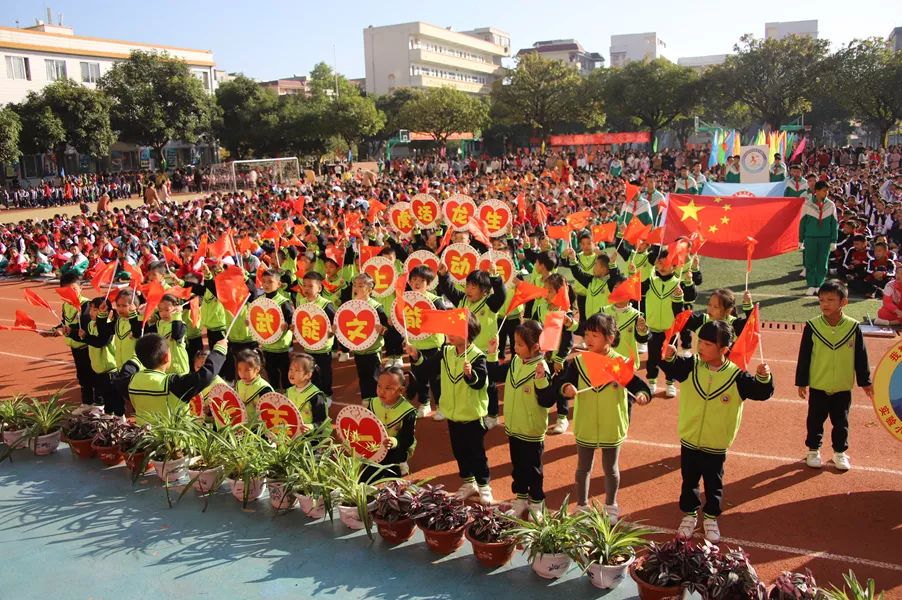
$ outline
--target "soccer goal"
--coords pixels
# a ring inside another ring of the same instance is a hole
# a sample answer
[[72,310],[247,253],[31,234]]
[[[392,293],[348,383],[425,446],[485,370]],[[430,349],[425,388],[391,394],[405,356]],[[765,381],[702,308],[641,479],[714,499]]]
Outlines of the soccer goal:
[[253,160],[240,160],[212,165],[210,170],[211,188],[220,191],[254,190],[272,185],[285,186],[296,186],[302,178],[298,159],[294,157]]

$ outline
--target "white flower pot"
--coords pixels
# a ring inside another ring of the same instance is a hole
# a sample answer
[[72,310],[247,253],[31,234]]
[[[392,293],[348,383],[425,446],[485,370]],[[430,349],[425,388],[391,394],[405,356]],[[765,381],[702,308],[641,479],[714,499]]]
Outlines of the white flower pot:
[[268,481],[267,484],[271,505],[276,510],[292,510],[298,505],[298,498],[294,493],[287,490],[284,483],[280,482]]
[[12,431],[6,430],[2,431],[3,443],[13,449],[18,449],[25,448],[26,444],[22,440],[26,429]]
[[571,559],[565,554],[546,554],[538,553],[532,565],[534,571],[541,577],[548,579],[555,579],[564,575],[570,567]]
[[320,497],[315,500],[311,497],[302,495],[298,497],[299,504],[302,511],[307,516],[313,519],[319,519],[325,517],[325,508],[323,500]]
[[173,483],[178,481],[187,474],[187,467],[189,460],[186,456],[182,458],[165,461],[150,460],[150,463],[159,477],[169,483]]
[[[257,478],[251,479],[249,488],[247,492],[247,502],[255,501],[261,497],[263,493],[265,484],[265,478]],[[243,480],[229,479],[231,486],[231,492],[234,498],[241,502],[245,502],[245,484]]]
[[[354,530],[359,530],[364,528],[364,522],[359,517],[357,506],[348,507],[348,506],[339,505],[339,514],[341,522],[351,529]],[[371,501],[367,506],[367,510],[371,512],[375,506],[375,501]]]
[[617,587],[624,579],[629,568],[635,560],[635,557],[631,557],[627,562],[619,565],[603,565],[595,563],[588,567],[587,572],[591,582],[596,587],[604,589],[612,589]]
[[61,440],[61,430],[57,429],[56,431],[45,435],[37,436],[33,444],[34,454],[40,456],[48,455],[57,450]]
[[223,470],[223,466],[218,466],[211,469],[199,470],[201,471],[189,469],[188,472],[189,479],[193,481],[193,487],[199,494],[204,494],[216,491],[221,483],[221,477]]

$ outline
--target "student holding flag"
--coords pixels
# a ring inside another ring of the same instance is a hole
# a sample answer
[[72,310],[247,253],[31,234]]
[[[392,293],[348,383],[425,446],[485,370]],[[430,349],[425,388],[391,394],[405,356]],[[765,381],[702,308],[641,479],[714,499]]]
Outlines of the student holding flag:
[[[440,403],[441,385],[440,374],[436,371],[428,371],[421,365],[411,365],[411,371],[415,382],[417,398],[420,404],[417,410],[417,418],[424,418],[429,416],[432,412],[429,398],[430,390],[438,412]],[[444,310],[448,308],[443,298],[429,291],[429,287],[436,276],[430,267],[423,265],[418,265],[411,270],[407,278],[411,290],[424,295],[436,310]],[[445,342],[445,336],[439,333],[433,333],[423,339],[409,342],[427,361],[440,352],[441,348]],[[396,296],[401,297],[402,286],[396,282],[397,287]]]
[[640,365],[640,345],[647,346],[649,331],[645,318],[631,302],[637,302],[641,300],[641,280],[637,272],[628,279],[617,285],[608,297],[610,304],[604,306],[601,312],[614,318],[619,331],[618,340],[612,348],[621,355],[633,358],[634,369],[638,369]]
[[611,291],[623,280],[623,276],[617,267],[611,265],[611,257],[601,251],[593,253],[593,260],[591,265],[585,269],[578,267],[574,268],[572,260],[575,252],[571,249],[566,252],[564,257],[571,269],[571,273],[584,291],[584,313],[586,318],[602,311],[603,307],[609,304],[608,297]]
[[88,299],[81,294],[82,290],[79,280],[79,275],[72,273],[67,273],[60,277],[60,287],[55,291],[63,299],[61,323],[51,330],[50,335],[63,336],[66,344],[70,349],[76,369],[76,377],[80,387],[82,404],[94,405],[94,372],[91,365],[88,345],[79,339],[79,331],[86,330],[91,319]]

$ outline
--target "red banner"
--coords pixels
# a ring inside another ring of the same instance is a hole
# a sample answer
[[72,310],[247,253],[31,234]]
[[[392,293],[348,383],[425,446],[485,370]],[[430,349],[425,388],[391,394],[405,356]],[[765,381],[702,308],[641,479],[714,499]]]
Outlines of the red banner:
[[[563,135],[550,135],[549,142],[551,146],[571,146],[592,145],[615,144],[642,143],[649,143],[651,140],[651,134],[647,131],[640,132],[629,132]],[[537,143],[541,143],[540,139]]]

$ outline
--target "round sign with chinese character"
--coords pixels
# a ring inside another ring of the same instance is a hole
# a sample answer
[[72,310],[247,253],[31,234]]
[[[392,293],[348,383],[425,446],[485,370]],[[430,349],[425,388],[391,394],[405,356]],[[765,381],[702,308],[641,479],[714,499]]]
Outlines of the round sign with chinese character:
[[479,269],[487,272],[491,272],[493,264],[497,272],[497,275],[501,278],[506,286],[513,280],[516,273],[515,267],[513,261],[507,252],[491,250],[481,255],[479,261]]
[[234,390],[226,384],[216,384],[210,391],[208,395],[209,402],[214,419],[217,425],[221,427],[237,425],[247,421],[247,413],[244,404]]
[[456,231],[461,231],[466,230],[471,219],[476,214],[477,208],[475,203],[470,197],[460,194],[454,194],[442,203],[442,212],[446,223]]
[[334,319],[334,326],[336,337],[349,351],[362,351],[372,346],[376,341],[379,335],[376,327],[380,325],[377,312],[367,301],[354,299],[344,303],[337,310]]
[[409,274],[415,267],[423,265],[428,267],[432,270],[434,277],[427,287],[430,291],[436,289],[438,282],[437,274],[439,263],[439,258],[433,252],[426,250],[416,250],[407,257],[404,264],[404,270]]
[[393,260],[383,256],[376,256],[367,261],[363,266],[362,271],[372,277],[374,284],[373,294],[378,298],[383,298],[394,292],[393,284],[397,275],[395,269],[395,265]]
[[189,402],[189,409],[192,416],[197,417],[202,419],[204,416],[204,398],[202,394],[197,394],[193,396]]
[[298,410],[286,396],[275,392],[269,392],[261,396],[256,402],[257,413],[267,429],[269,436],[274,438],[283,432],[290,438],[296,437],[301,431],[302,419]]
[[468,244],[456,243],[448,246],[442,254],[442,262],[447,267],[449,276],[456,283],[464,283],[468,275],[473,271],[477,270],[480,256],[474,248]]
[[337,433],[340,440],[348,443],[355,453],[364,458],[377,463],[384,459],[389,449],[383,444],[388,435],[384,427],[375,414],[362,406],[356,405],[344,407],[337,415],[335,421]]
[[399,202],[389,207],[389,221],[394,229],[403,236],[409,235],[413,230],[416,225],[411,207],[411,203],[407,202]]
[[441,214],[439,202],[432,196],[428,194],[416,194],[413,198],[411,204],[411,208],[414,218],[421,228],[426,229],[435,227]]
[[283,332],[283,319],[282,312],[279,306],[274,300],[261,296],[252,302],[249,306],[247,315],[250,332],[255,340],[262,345],[274,343],[280,338]]
[[397,299],[392,303],[390,319],[396,330],[403,335],[406,327],[407,338],[412,341],[418,341],[427,338],[430,334],[421,332],[422,311],[425,310],[435,309],[435,307],[425,295],[414,291],[407,291],[404,295],[405,304],[403,321],[399,303]]
[[880,361],[874,375],[873,387],[874,391],[873,405],[878,419],[891,435],[902,442],[902,363],[902,344],[896,342],[884,355]]
[[490,199],[479,205],[478,212],[479,220],[485,223],[487,231],[490,237],[500,237],[508,232],[512,219],[512,213],[510,208],[505,202],[495,199]]
[[294,314],[293,322],[296,339],[303,348],[308,351],[318,351],[326,347],[331,336],[329,319],[324,310],[315,304],[311,303],[306,303],[298,306]]

